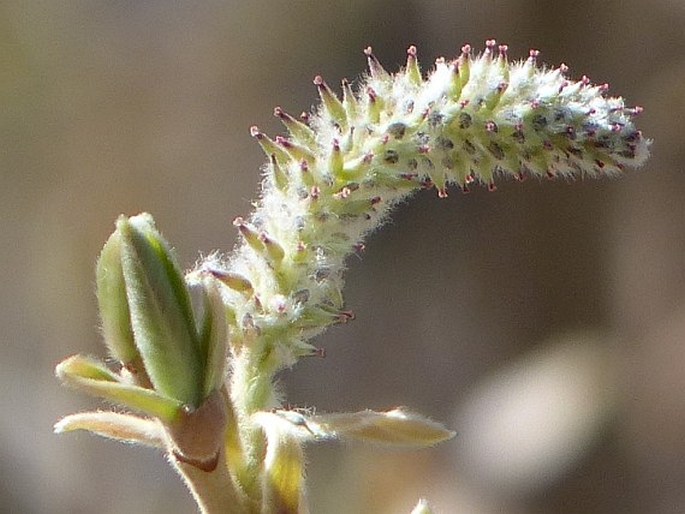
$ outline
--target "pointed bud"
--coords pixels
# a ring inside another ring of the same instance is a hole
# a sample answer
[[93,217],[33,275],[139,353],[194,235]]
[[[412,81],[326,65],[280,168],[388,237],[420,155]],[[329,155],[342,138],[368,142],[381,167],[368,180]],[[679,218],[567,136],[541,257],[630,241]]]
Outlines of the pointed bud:
[[405,70],[405,73],[411,84],[416,85],[420,85],[422,82],[422,78],[421,73],[416,55],[417,55],[417,50],[416,46],[412,45],[407,49],[407,62]]
[[350,83],[347,79],[343,79],[342,82],[343,95],[343,99],[342,103],[346,114],[348,119],[352,120],[352,119],[356,118],[358,111],[358,103],[357,98],[353,91]]
[[457,89],[460,94],[463,88],[467,84],[470,79],[471,59],[472,59],[471,52],[471,46],[468,43],[461,48],[461,55],[457,58],[456,69],[458,72],[458,84]]
[[290,155],[281,147],[265,134],[256,126],[252,126],[250,129],[250,134],[255,138],[266,155],[271,158],[273,155],[280,165],[286,165],[291,159]]
[[380,120],[380,116],[382,111],[383,105],[383,101],[378,96],[376,92],[372,87],[368,87],[366,91],[367,97],[367,115],[369,119],[373,124],[377,124]]
[[238,228],[238,230],[250,247],[261,254],[264,250],[264,245],[259,236],[259,234],[256,230],[246,223],[242,217],[238,216],[233,221],[233,225]]
[[281,146],[294,161],[306,160],[313,163],[316,159],[315,153],[308,147],[290,140],[281,136],[276,136],[276,143]]
[[266,234],[263,231],[260,235],[260,239],[264,245],[265,249],[270,261],[275,264],[280,263],[285,256],[285,251],[281,245],[277,241]]
[[126,367],[135,362],[142,364],[139,352],[135,345],[121,260],[121,234],[117,230],[111,236],[103,248],[97,263],[96,272],[97,296],[104,340],[112,355]]
[[317,88],[324,108],[331,120],[340,125],[342,129],[347,129],[347,118],[345,109],[342,103],[335,93],[329,87],[321,76],[316,76],[313,81]]
[[385,79],[390,77],[389,73],[385,69],[381,64],[373,53],[372,47],[368,46],[364,51],[364,53],[367,57],[369,72],[372,78],[377,79]]
[[315,144],[316,138],[315,132],[307,125],[301,121],[298,120],[286,112],[280,107],[276,107],[274,110],[274,115],[281,120],[281,121],[288,130],[294,139],[298,141],[302,144],[308,146]]
[[208,268],[206,271],[211,274],[215,278],[231,289],[244,294],[248,298],[254,294],[253,284],[248,279],[243,276],[233,272],[221,270],[213,268]]
[[203,364],[190,299],[181,270],[168,244],[156,229],[152,217],[146,213],[129,218],[120,217],[116,225],[121,241],[122,268],[125,281],[133,331],[136,345],[155,390],[163,395],[197,407],[202,400]]
[[228,333],[227,312],[218,288],[218,282],[210,275],[206,275],[203,281],[204,305],[204,317],[200,339],[200,345],[204,360],[204,374],[203,397],[208,397],[216,390],[220,388],[226,378],[228,342]]
[[270,158],[269,169],[272,181],[278,190],[283,191],[287,189],[289,180],[286,173],[278,162],[276,158],[275,154],[271,154]]
[[337,139],[333,140],[332,150],[330,154],[329,163],[329,172],[335,177],[339,177],[343,171],[343,167],[344,163],[340,145]]

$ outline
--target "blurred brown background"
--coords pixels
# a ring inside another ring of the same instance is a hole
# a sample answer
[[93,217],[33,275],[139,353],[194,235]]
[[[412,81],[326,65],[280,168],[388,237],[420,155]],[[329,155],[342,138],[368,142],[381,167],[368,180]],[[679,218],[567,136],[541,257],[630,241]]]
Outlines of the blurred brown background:
[[82,435],[52,436],[50,427],[61,415],[102,405],[58,386],[51,370],[62,357],[78,352],[102,355],[93,292],[94,261],[118,214],[150,211],[189,267],[202,251],[231,248],[236,234],[229,220],[250,210],[264,156],[247,132],[252,123],[273,134],[281,130],[270,114],[275,104],[297,113],[316,102],[311,77],[320,72],[331,84],[364,71],[362,48],[370,44],[390,70],[402,65],[408,44],[416,44],[426,70],[437,56],[454,57],[466,41],[479,48],[487,37],[509,44],[512,57],[525,57],[529,48],[538,48],[549,65],[568,64],[575,79],[585,74],[646,109],[638,124],[655,142],[650,163],[618,180],[503,183],[495,194],[480,190],[439,201],[433,191],[420,193],[396,213],[391,224],[370,238],[363,260],[351,258],[346,299],[358,319],[319,338],[328,358],[307,360],[281,377],[290,402],[327,411],[410,406],[458,430],[456,439],[429,451],[404,453],[351,445],[311,447],[309,477],[313,513],[408,513],[420,495],[429,497],[437,513],[685,513],[685,206],[685,146],[678,128],[685,117],[685,2],[678,0],[479,1],[225,1],[221,2],[4,0],[0,5],[0,146],[2,267],[0,371],[0,511],[15,513],[193,513],[192,501],[160,454]]

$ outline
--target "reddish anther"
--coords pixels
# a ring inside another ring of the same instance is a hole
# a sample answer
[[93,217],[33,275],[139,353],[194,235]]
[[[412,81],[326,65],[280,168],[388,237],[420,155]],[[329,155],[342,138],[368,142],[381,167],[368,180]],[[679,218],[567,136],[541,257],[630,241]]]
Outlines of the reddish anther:
[[339,314],[340,321],[343,323],[353,320],[357,317],[356,316],[353,311],[340,311]]
[[508,45],[504,44],[498,46],[499,54],[500,58],[507,60],[508,56]]
[[293,146],[291,141],[286,138],[282,136],[276,136],[275,141],[279,144],[285,148],[290,148]]
[[494,39],[490,39],[485,41],[485,44],[486,48],[484,54],[484,55],[490,58],[492,58],[494,54],[494,50],[496,46],[496,40]]
[[334,194],[333,196],[338,199],[345,199],[349,197],[351,193],[351,190],[347,187],[343,187],[340,191]]

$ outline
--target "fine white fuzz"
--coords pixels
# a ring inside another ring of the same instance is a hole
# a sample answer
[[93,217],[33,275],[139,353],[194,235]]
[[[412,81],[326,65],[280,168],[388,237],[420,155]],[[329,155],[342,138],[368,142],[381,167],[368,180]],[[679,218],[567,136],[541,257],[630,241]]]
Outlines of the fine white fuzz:
[[201,264],[196,273],[210,273],[223,282],[222,295],[230,312],[232,347],[249,344],[273,372],[296,361],[299,356],[317,353],[306,341],[331,324],[348,321],[353,315],[343,310],[342,277],[345,256],[361,247],[362,236],[377,226],[392,205],[418,188],[435,187],[442,198],[451,183],[468,192],[470,183],[483,183],[493,191],[495,177],[506,175],[522,180],[529,176],[594,176],[619,174],[626,166],[639,166],[647,159],[649,143],[631,121],[641,108],[626,108],[622,98],[606,97],[607,85],[592,85],[586,77],[576,82],[566,77],[567,66],[551,69],[538,66],[538,52],[532,49],[527,59],[511,63],[507,57],[507,47],[489,40],[483,53],[475,57],[467,44],[455,61],[440,60],[426,79],[421,75],[414,46],[409,48],[406,68],[395,74],[386,72],[368,47],[369,73],[355,91],[344,80],[342,101],[318,75],[314,80],[322,102],[317,112],[297,119],[278,107],[274,112],[288,130],[288,135],[271,139],[254,126],[251,131],[269,158],[264,170],[261,198],[249,219],[238,218],[234,221],[243,241],[225,262],[215,256]]

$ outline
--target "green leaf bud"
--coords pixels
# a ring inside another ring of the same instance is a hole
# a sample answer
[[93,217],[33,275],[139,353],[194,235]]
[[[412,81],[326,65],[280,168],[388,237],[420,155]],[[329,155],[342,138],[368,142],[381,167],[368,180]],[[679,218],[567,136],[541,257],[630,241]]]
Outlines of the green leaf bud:
[[156,391],[124,382],[101,362],[80,355],[76,355],[66,359],[57,366],[55,371],[57,376],[64,384],[89,395],[105,399],[114,403],[143,412],[148,415],[170,423],[176,420],[182,411],[183,405],[180,401],[161,395]]
[[115,231],[104,245],[97,263],[96,270],[97,297],[102,325],[102,330],[105,342],[112,355],[126,366],[141,359],[135,344],[121,260],[121,235],[119,231]]
[[211,275],[206,274],[203,281],[205,304],[205,310],[202,331],[200,335],[200,342],[204,360],[204,377],[203,394],[206,398],[214,391],[220,388],[225,378],[227,362],[228,340],[227,311],[220,294],[218,281]]
[[155,389],[163,395],[193,406],[199,406],[203,398],[204,373],[202,357],[189,295],[182,273],[168,244],[156,229],[152,218],[148,213],[128,218],[121,216],[116,224],[121,242],[122,268],[125,281],[133,331],[137,348],[141,355],[147,372]]

